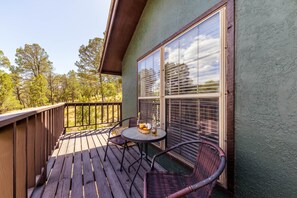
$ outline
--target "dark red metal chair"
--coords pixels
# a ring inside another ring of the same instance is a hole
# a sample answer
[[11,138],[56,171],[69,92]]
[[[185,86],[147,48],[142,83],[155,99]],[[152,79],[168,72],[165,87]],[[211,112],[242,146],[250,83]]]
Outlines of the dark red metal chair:
[[[153,159],[150,171],[146,173],[144,180],[144,198],[161,198],[168,197],[172,198],[183,197],[190,197],[201,198],[210,197],[217,180],[223,171],[225,167],[226,158],[224,153],[220,147],[210,142],[197,140],[195,141],[190,141],[184,142],[165,150],[154,156]],[[156,158],[172,150],[188,144],[199,144],[198,149],[196,161],[194,166],[193,173],[189,175],[184,175],[176,173],[168,172],[158,172],[154,171],[154,165]]]
[[118,145],[124,147],[121,162],[120,171],[122,171],[123,161],[126,148],[128,148],[127,144],[129,143],[124,139],[121,136],[121,134],[116,135],[111,137],[111,133],[118,127],[122,126],[123,122],[128,121],[129,121],[128,126],[129,127],[136,127],[137,125],[137,118],[135,117],[131,117],[124,119],[115,124],[109,131],[108,134],[107,144],[104,157],[104,161],[106,160],[107,152],[109,145],[110,147],[109,143],[111,143],[114,145]]

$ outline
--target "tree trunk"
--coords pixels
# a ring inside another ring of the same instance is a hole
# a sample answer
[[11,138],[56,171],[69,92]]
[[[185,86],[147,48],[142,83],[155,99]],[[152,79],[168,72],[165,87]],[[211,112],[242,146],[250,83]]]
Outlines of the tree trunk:
[[104,95],[103,90],[102,79],[102,75],[100,72],[99,77],[100,85],[101,97],[103,103],[104,101]]
[[74,93],[72,93],[72,104],[74,101]]
[[16,92],[17,98],[22,106],[25,108],[25,105],[21,98],[20,94],[20,90],[19,87],[16,87]]

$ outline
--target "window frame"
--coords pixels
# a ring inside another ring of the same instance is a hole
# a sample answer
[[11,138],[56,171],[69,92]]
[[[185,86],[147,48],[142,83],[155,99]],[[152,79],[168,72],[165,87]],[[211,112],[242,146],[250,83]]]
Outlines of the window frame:
[[[161,43],[152,50],[141,57],[137,61],[137,66],[138,63],[157,51],[160,50],[160,92],[159,96],[151,97],[151,99],[160,99],[160,116],[161,128],[165,129],[166,117],[166,99],[175,98],[185,99],[186,98],[219,98],[219,145],[225,152],[228,157],[227,142],[227,120],[228,122],[227,113],[227,101],[229,92],[226,90],[231,86],[227,84],[227,77],[228,77],[226,72],[227,68],[227,53],[228,49],[226,44],[228,39],[227,25],[228,23],[227,19],[228,17],[226,13],[227,11],[227,5],[222,3],[222,5],[217,5],[217,8],[212,10],[207,11],[208,13],[201,16],[196,19],[195,23],[191,23],[184,28],[183,31],[178,32],[173,35],[168,39]],[[219,93],[202,93],[182,95],[165,95],[165,65],[164,56],[165,46],[194,28],[216,14],[219,13],[220,23],[220,61],[221,59],[220,68],[220,78]],[[227,186],[227,174],[225,170],[219,180],[222,185],[226,188]],[[172,154],[173,156],[191,166],[191,163],[184,160],[184,158],[176,154]],[[164,139],[158,147],[165,150],[165,141]],[[149,97],[137,97],[137,101],[140,99],[149,99]],[[232,109],[232,118],[234,115],[234,105]],[[233,149],[230,153],[234,154]],[[233,62],[231,66],[235,67]],[[230,127],[234,127],[234,125]]]
[[[166,99],[183,99],[192,98],[190,99],[197,98],[219,98],[219,145],[225,152],[228,157],[226,143],[227,139],[226,138],[226,120],[225,122],[226,114],[226,99],[225,95],[226,89],[225,81],[226,72],[225,74],[226,60],[226,52],[225,48],[226,42],[226,34],[225,36],[226,28],[226,8],[225,6],[221,8],[203,18],[203,19],[192,25],[184,31],[177,35],[173,38],[167,42],[162,45],[161,62],[161,73],[163,73],[161,81],[163,82],[162,86],[160,89],[162,92],[160,104],[160,108],[165,110],[160,114],[163,119],[161,119],[161,126],[166,130],[166,109],[165,111],[166,105]],[[185,34],[200,24],[204,22],[218,13],[219,13],[220,23],[220,58],[221,62],[220,67],[220,76],[219,80],[220,82],[219,89],[219,93],[199,93],[195,94],[175,95],[165,95],[165,65],[164,56],[165,46],[169,44]],[[172,152],[172,155],[178,159],[186,163],[187,165],[192,166],[191,162],[178,154]],[[219,181],[225,186],[226,182],[226,171],[224,171],[221,176]],[[165,150],[165,139],[160,147]]]
[[[159,48],[151,52],[144,57],[140,60],[137,61],[137,112],[139,112],[140,108],[140,104],[139,100],[143,100],[158,99],[160,100],[160,123],[161,121],[161,92],[162,94],[161,90],[162,86],[161,85],[162,80],[161,79],[161,73],[162,73],[161,69],[161,65],[162,63],[160,62],[160,72],[159,81],[160,79],[159,95],[157,96],[139,96],[138,87],[139,80],[138,77],[139,67],[139,63],[143,61],[153,55],[159,51],[159,55],[160,59],[161,62],[161,48]],[[160,144],[156,143],[152,143],[156,146],[162,149],[163,148],[164,140],[162,140]]]

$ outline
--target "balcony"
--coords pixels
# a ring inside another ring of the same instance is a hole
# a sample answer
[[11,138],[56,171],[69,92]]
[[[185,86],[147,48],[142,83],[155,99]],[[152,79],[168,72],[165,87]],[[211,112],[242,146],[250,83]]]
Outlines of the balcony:
[[[103,158],[105,150],[108,128],[115,122],[121,119],[121,103],[67,103],[33,109],[0,116],[0,185],[1,197],[113,197],[130,197],[129,190],[132,178],[136,171],[136,165],[129,173],[125,167],[123,171],[119,171],[120,165],[120,159],[122,155],[122,148],[112,146],[108,153],[108,158],[104,163]],[[142,197],[143,193],[143,180],[144,174],[149,168],[148,163],[143,163],[133,185],[131,197]],[[124,163],[124,167],[135,161],[139,154],[134,145],[125,154]],[[95,129],[87,129],[90,125]],[[157,165],[158,169],[162,169],[161,165]],[[73,127],[74,131],[68,132]]]

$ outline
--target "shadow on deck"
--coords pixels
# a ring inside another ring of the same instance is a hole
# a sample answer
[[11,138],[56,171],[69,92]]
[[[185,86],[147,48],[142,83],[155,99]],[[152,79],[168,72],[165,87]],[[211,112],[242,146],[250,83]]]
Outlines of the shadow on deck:
[[120,167],[120,161],[123,149],[112,145],[108,151],[108,159],[104,162],[103,160],[106,144],[108,128],[103,129],[70,133],[65,134],[60,140],[59,147],[55,150],[48,163],[47,170],[47,180],[45,184],[34,189],[32,197],[85,197],[89,198],[98,197],[142,197],[143,193],[143,180],[145,172],[149,170],[149,165],[144,161],[135,180],[131,196],[129,194],[129,188],[133,177],[136,171],[137,165],[132,167],[130,174],[127,169],[128,165],[136,160],[139,156],[137,147],[135,146],[130,147],[125,154],[124,165],[123,171],[119,171]]

